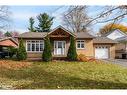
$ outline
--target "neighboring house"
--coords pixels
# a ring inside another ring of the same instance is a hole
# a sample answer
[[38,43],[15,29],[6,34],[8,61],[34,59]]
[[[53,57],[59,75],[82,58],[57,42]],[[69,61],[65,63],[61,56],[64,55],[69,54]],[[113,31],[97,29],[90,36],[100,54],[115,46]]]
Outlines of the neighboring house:
[[0,41],[0,47],[10,47],[8,46],[18,47],[18,43],[17,40],[16,42],[14,38],[10,37],[4,37],[6,38],[1,38]]
[[70,36],[71,36],[75,37],[76,41],[76,45],[77,53],[79,54],[83,54],[90,57],[94,57],[100,59],[115,58],[115,47],[116,41],[110,39],[106,37],[98,37],[96,38],[88,33],[87,31],[83,32],[72,33],[72,32],[68,30],[61,26],[59,26],[57,27],[51,31],[47,33],[48,32],[26,32],[19,35],[18,39],[20,40],[22,38],[24,42],[24,45],[26,49],[27,53],[27,55],[29,59],[40,58],[42,57],[42,53],[44,48],[44,40],[47,35],[50,39],[52,47],[52,54],[54,58],[57,57],[63,58],[67,57],[67,53],[70,45]]
[[123,56],[126,52],[127,48],[126,50],[127,43],[124,42],[127,41],[127,34],[123,32],[118,29],[115,30],[107,33],[108,34],[102,35],[116,41],[118,41],[118,43],[116,45],[116,58],[123,58]]

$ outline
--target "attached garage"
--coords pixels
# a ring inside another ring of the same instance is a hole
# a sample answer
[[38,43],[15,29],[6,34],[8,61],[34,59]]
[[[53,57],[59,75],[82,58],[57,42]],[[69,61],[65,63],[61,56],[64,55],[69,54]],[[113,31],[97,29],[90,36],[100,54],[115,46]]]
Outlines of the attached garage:
[[94,57],[97,59],[114,59],[115,57],[115,45],[117,42],[106,37],[97,37],[93,40],[94,46]]
[[96,46],[95,49],[95,58],[98,59],[108,59],[109,57],[109,52],[110,54],[109,49],[107,46]]

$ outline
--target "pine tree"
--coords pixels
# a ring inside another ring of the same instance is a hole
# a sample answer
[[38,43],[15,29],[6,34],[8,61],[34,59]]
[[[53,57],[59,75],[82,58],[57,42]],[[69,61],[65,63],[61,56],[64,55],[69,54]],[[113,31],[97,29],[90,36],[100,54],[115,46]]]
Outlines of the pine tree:
[[70,44],[68,52],[67,57],[70,61],[76,61],[77,59],[77,58],[76,45],[75,40],[73,36],[71,36],[70,39]]
[[30,27],[29,25],[28,30],[31,32],[36,32],[36,30],[34,28],[34,24],[35,22],[33,18],[31,17],[29,20]]
[[47,36],[44,41],[44,50],[42,56],[43,61],[46,61],[47,62],[52,60],[51,45],[50,40]]
[[6,37],[12,37],[12,36],[11,32],[8,32],[8,31],[3,35]]
[[47,13],[43,13],[43,14],[38,15],[37,18],[39,22],[38,28],[37,26],[36,29],[38,32],[50,32],[51,29],[50,29],[53,23],[53,19],[55,18],[49,16]]
[[19,43],[19,47],[17,51],[17,59],[20,60],[24,60],[28,57],[27,56],[26,50],[23,44],[23,40],[21,39]]

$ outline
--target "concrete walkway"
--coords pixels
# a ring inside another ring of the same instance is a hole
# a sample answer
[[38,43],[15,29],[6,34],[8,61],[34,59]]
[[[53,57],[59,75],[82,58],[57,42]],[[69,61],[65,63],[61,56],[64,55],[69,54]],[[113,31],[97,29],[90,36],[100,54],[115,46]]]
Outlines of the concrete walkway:
[[122,66],[127,67],[127,59],[106,59],[102,61],[110,63],[118,64]]

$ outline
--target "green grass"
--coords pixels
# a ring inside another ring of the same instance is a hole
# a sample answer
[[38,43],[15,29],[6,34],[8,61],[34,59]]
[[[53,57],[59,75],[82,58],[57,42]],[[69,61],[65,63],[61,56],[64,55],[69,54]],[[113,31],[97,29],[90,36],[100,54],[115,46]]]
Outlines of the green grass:
[[2,85],[10,85],[14,87],[12,88],[19,89],[126,89],[127,87],[127,68],[122,67],[118,65],[112,64],[100,63],[102,64],[93,63],[75,62],[51,62],[47,63],[41,62],[35,62],[31,67],[19,69],[17,70],[13,70],[2,68],[1,67],[0,74],[0,81]]

